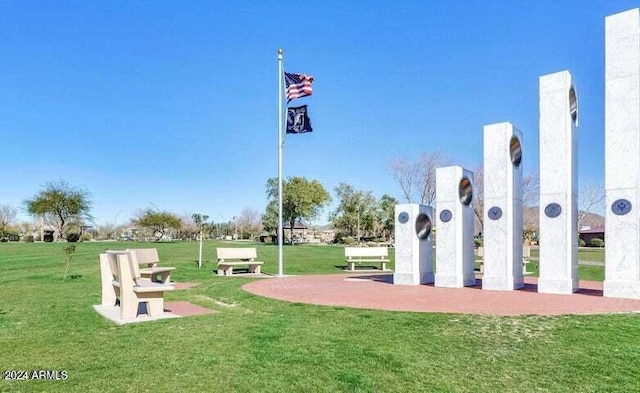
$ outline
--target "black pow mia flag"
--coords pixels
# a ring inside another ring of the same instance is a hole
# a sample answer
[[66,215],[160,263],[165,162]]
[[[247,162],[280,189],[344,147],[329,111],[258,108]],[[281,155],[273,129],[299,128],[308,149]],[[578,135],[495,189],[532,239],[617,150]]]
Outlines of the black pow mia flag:
[[298,107],[292,107],[287,109],[287,117],[286,134],[296,134],[309,132],[313,131],[310,120],[308,116],[307,105],[305,105]]

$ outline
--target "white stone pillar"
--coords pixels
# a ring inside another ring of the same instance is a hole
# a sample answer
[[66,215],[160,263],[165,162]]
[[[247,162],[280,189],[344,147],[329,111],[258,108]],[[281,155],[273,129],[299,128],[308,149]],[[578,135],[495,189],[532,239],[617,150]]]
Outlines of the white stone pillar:
[[400,204],[395,206],[395,269],[393,279],[395,285],[414,285],[425,284],[434,282],[433,264],[432,219],[432,208],[428,206],[415,204]]
[[484,271],[482,282],[482,289],[507,291],[524,287],[522,249],[523,237],[522,186],[523,173],[522,166],[522,133],[510,123],[506,122],[484,126],[484,216],[483,225]]
[[576,131],[578,120],[577,96],[573,86],[571,75],[567,70],[542,76],[539,80],[539,96],[540,192],[539,228],[540,234],[538,293],[570,294],[578,290],[577,257],[577,137]]
[[474,268],[474,241],[473,236],[474,222],[473,199],[473,172],[458,166],[436,168],[436,206],[438,210],[437,226],[435,287],[455,287],[472,286],[476,284]]
[[640,9],[633,9],[628,11],[605,17],[606,36],[605,41],[605,175],[606,200],[605,227],[605,269],[604,296],[626,298],[640,299],[640,135]]

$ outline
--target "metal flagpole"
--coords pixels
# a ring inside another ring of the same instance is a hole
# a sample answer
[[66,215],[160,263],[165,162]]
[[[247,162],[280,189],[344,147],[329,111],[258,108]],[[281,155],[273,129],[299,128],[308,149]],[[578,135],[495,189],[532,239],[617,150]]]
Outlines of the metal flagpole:
[[283,100],[282,93],[283,85],[282,81],[283,73],[283,49],[279,48],[278,51],[278,232],[277,236],[278,242],[278,275],[279,277],[283,276],[283,200],[282,169],[283,132],[282,128],[283,118],[282,104]]

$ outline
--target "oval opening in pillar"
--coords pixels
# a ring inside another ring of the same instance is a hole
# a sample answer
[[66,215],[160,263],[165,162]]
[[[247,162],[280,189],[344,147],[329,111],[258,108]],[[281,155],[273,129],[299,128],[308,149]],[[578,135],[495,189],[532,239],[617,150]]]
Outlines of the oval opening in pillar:
[[466,206],[470,205],[473,197],[473,189],[472,184],[469,178],[463,177],[459,184],[459,198],[461,203]]
[[522,149],[520,141],[518,137],[514,135],[511,139],[510,144],[510,156],[512,164],[516,167],[519,167],[521,163],[522,159]]
[[417,237],[421,240],[425,240],[429,237],[431,230],[431,220],[429,216],[425,214],[419,214],[417,218],[416,217],[415,228]]
[[569,99],[570,115],[573,122],[574,126],[578,127],[578,104],[577,95],[574,87],[572,86],[569,91]]

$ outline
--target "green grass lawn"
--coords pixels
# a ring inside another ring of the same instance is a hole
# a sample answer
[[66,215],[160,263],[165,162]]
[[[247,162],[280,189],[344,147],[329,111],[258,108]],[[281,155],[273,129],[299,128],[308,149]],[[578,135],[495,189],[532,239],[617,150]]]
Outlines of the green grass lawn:
[[[578,276],[580,280],[600,281],[604,281],[604,267],[579,265],[578,268]],[[578,250],[578,260],[580,261],[605,262],[604,248],[596,248],[580,247]],[[527,266],[527,270],[533,273],[534,276],[538,276],[539,272],[539,249],[532,249],[531,254],[532,260]]]
[[[64,243],[46,244],[0,243],[0,370],[66,370],[68,379],[55,381],[0,381],[1,392],[433,392],[565,392],[640,391],[640,316],[628,314],[594,316],[506,317],[376,311],[289,303],[255,296],[241,290],[241,285],[253,279],[214,276],[216,242],[206,242],[203,269],[197,269],[198,243],[79,243],[68,274],[73,277],[62,280],[65,264]],[[167,293],[168,300],[184,300],[219,311],[215,314],[122,326],[117,326],[102,318],[91,307],[100,302],[99,253],[105,249],[156,246],[164,265],[178,267],[172,276],[175,281],[191,281],[201,284],[192,289]],[[343,264],[343,249],[335,246],[285,246],[285,274],[339,273]],[[277,273],[277,246],[255,245],[266,272]]]

